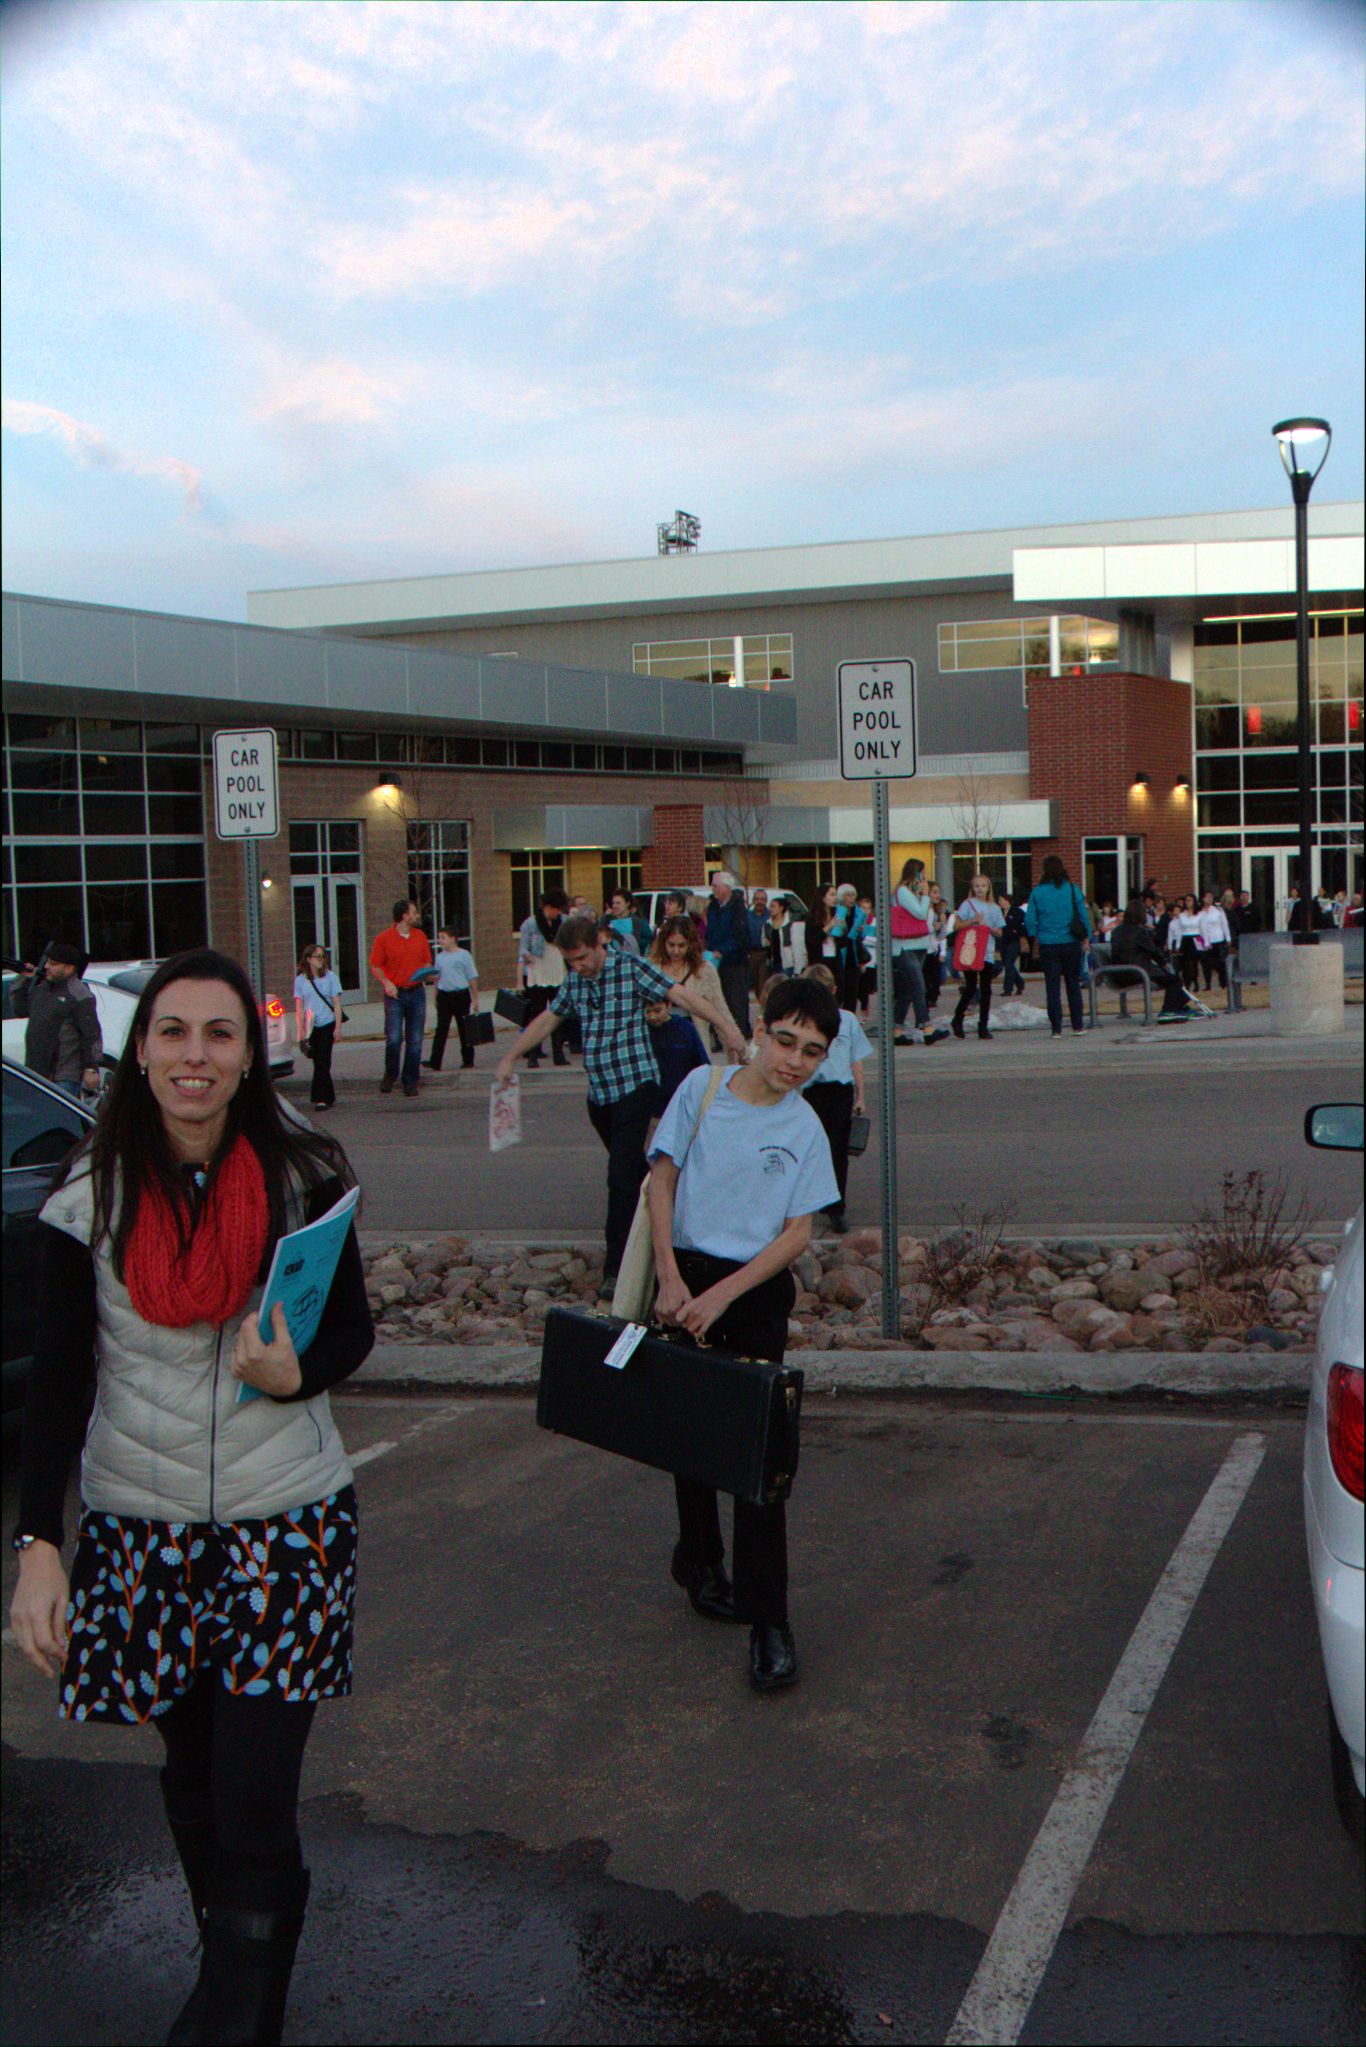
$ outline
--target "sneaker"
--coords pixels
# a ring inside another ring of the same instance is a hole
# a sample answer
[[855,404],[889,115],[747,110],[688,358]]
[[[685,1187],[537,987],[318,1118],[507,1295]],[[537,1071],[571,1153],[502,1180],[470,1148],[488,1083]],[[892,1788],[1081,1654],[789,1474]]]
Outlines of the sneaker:
[[383,1094],[387,1094],[392,1092],[396,1083],[393,1077],[385,1075],[379,1085],[379,1091]]
[[948,1038],[951,1034],[948,1026],[940,1024],[926,1029],[922,1038],[922,1042],[925,1046],[929,1046]]
[[403,1087],[403,1092],[406,1098],[413,1098],[418,1095],[419,1089],[417,1085],[412,1085]]

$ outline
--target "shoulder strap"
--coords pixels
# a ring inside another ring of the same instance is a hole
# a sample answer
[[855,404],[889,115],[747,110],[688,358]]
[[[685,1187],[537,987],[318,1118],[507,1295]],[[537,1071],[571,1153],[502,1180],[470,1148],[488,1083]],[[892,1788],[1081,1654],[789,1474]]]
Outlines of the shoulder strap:
[[717,1066],[712,1071],[689,1137],[683,1160],[679,1167],[680,1173],[695,1139],[702,1120],[713,1101],[720,1085],[725,1069]]

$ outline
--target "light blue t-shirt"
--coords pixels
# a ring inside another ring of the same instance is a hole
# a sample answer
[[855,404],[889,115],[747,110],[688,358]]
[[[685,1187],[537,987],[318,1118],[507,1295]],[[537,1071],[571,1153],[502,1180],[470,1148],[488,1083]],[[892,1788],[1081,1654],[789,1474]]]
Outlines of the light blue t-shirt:
[[467,990],[472,982],[477,979],[477,968],[470,952],[460,947],[449,950],[439,947],[434,955],[436,974],[435,986],[439,992],[457,992]]
[[860,1022],[852,1012],[841,1009],[838,1036],[830,1045],[825,1058],[810,1079],[803,1083],[803,1091],[815,1084],[840,1084],[853,1085],[853,1063],[868,1057],[872,1048]]
[[988,933],[985,959],[989,964],[997,959],[995,935],[1004,931],[1005,918],[997,903],[970,896],[960,906],[957,912],[957,930],[974,921],[986,926]]
[[314,980],[305,974],[297,975],[294,986],[294,994],[306,1013],[305,1035],[317,1024],[325,1028],[335,1022],[334,1006],[341,1001],[341,982],[334,970],[329,969]]
[[712,1068],[698,1068],[683,1081],[657,1127],[650,1151],[651,1160],[664,1155],[683,1162],[675,1196],[673,1240],[675,1246],[746,1264],[775,1239],[793,1218],[821,1211],[840,1199],[827,1138],[813,1110],[796,1090],[767,1106],[752,1106],[735,1097],[729,1084],[740,1068],[728,1067],[689,1147],[689,1143]]

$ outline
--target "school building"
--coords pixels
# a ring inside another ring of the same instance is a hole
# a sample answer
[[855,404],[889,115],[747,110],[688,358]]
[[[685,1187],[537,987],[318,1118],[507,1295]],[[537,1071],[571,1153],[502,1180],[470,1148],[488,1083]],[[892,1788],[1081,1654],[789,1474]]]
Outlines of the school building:
[[[613,886],[699,886],[717,863],[808,897],[819,880],[872,881],[869,786],[838,778],[835,679],[840,661],[910,656],[916,668],[918,773],[890,784],[894,860],[916,853],[955,896],[977,866],[1018,892],[1054,850],[1095,898],[1119,900],[1154,876],[1164,888],[1247,885],[1270,917],[1297,875],[1293,518],[1290,508],[636,559],[250,593],[247,625],[7,594],[4,599],[5,951],[30,957],[49,936],[70,936],[101,958],[148,956],[201,940],[244,949],[243,854],[214,836],[208,756],[213,730],[269,723],[280,739],[282,833],[260,849],[268,980],[283,986],[305,941],[328,943],[349,992],[365,994],[368,945],[401,890],[471,937],[486,986],[511,978],[516,928],[539,888],[555,881],[599,904]],[[1322,503],[1309,511],[1317,883],[1362,886],[1363,505]]]

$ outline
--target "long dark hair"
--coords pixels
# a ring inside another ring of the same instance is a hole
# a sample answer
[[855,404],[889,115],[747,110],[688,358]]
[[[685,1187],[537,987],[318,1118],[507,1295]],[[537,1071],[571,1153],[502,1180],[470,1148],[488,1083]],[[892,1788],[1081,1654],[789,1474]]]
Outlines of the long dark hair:
[[1056,854],[1050,854],[1043,860],[1041,870],[1041,882],[1059,886],[1068,885],[1070,879],[1066,868],[1060,856]]
[[88,1155],[95,1203],[92,1248],[111,1235],[114,1272],[123,1277],[124,1258],[144,1191],[156,1185],[170,1202],[183,1250],[193,1225],[180,1167],[171,1147],[160,1108],[140,1070],[140,1051],[159,995],[177,981],[220,981],[229,986],[243,1008],[251,1061],[228,1108],[223,1140],[209,1170],[206,1195],[238,1135],[244,1135],[262,1164],[268,1201],[270,1242],[287,1227],[286,1203],[292,1179],[310,1188],[333,1176],[348,1188],[355,1178],[341,1145],[295,1121],[272,1087],[262,1019],[254,991],[240,964],[225,954],[204,947],[172,956],[157,969],[141,993],[121,1054],[86,1153],[78,1151],[70,1165]]
[[667,962],[667,940],[673,936],[682,937],[688,948],[685,979],[700,971],[704,958],[701,937],[695,922],[689,915],[670,915],[661,925],[650,948],[649,956],[652,962],[664,966]]

